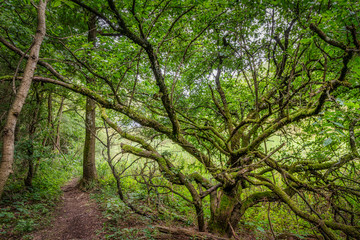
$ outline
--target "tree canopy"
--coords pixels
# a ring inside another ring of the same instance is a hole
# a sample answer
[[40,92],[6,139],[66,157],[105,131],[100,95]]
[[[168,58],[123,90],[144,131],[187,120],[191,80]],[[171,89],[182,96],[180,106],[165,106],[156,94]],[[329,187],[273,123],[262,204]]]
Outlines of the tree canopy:
[[[109,1],[53,0],[47,9],[47,32],[41,50],[37,69],[32,81],[54,85],[93,99],[98,105],[103,121],[120,135],[122,154],[130,154],[155,162],[162,177],[172,184],[185,186],[191,197],[183,197],[192,204],[196,212],[199,231],[209,230],[220,235],[232,235],[246,211],[262,202],[278,202],[287,206],[296,215],[311,224],[326,239],[337,239],[344,236],[355,239],[360,235],[359,176],[359,126],[360,122],[359,89],[360,64],[359,19],[360,5],[358,1],[225,1],[203,0],[169,1],[157,0]],[[36,10],[30,1],[13,0],[0,3],[2,11],[0,18],[0,63],[3,67],[1,81],[23,80],[23,63],[16,67],[20,58],[32,59],[27,50],[31,44],[35,27]],[[96,17],[96,43],[88,42],[88,22],[92,16]],[[187,153],[180,159],[173,153],[163,149],[158,142],[166,142]],[[210,208],[211,219],[204,219],[204,208]],[[209,206],[203,204],[209,200]]]

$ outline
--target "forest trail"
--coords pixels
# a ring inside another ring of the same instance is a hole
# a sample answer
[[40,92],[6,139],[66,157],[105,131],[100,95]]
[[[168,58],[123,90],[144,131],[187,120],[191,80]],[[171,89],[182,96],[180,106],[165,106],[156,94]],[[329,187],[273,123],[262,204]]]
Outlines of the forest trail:
[[101,239],[101,234],[97,234],[101,231],[104,221],[101,216],[101,212],[94,201],[89,198],[89,193],[83,192],[77,188],[78,179],[73,179],[62,188],[63,192],[62,203],[56,211],[55,216],[50,226],[33,234],[33,240],[94,240]]

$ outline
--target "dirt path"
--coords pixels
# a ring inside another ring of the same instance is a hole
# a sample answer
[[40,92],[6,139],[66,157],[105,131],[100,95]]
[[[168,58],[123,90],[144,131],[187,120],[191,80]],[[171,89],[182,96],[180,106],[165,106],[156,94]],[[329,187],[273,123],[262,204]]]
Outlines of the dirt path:
[[101,217],[101,213],[94,201],[89,198],[89,193],[83,192],[76,188],[76,185],[79,179],[74,179],[61,189],[64,191],[63,197],[63,202],[56,212],[55,218],[50,226],[40,231],[33,234],[33,240],[96,240],[101,239],[101,234],[96,234],[101,231],[104,220]]

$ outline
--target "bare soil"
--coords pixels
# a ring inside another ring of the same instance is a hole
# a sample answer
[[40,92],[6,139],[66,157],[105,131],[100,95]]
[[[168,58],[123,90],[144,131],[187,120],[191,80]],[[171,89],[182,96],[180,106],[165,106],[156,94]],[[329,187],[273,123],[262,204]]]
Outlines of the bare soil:
[[54,219],[50,226],[33,234],[33,240],[96,240],[103,239],[103,234],[101,233],[103,224],[105,221],[102,217],[101,212],[95,202],[89,197],[89,193],[81,191],[77,187],[78,179],[74,179],[62,188],[63,192],[62,203],[56,211]]

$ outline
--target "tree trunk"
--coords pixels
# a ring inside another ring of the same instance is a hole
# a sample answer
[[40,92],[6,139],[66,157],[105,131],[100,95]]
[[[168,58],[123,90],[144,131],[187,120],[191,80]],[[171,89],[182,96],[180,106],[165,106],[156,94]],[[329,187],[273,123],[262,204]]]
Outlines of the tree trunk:
[[96,134],[95,123],[95,106],[96,108],[95,102],[91,99],[87,98],[86,101],[86,133],[84,146],[83,163],[83,174],[81,186],[85,187],[97,179],[96,167],[95,162],[95,142],[96,138],[95,138],[94,134]]
[[18,90],[14,101],[9,111],[3,133],[3,140],[2,157],[0,165],[0,199],[2,194],[7,180],[9,176],[12,171],[12,166],[14,158],[14,141],[16,124],[17,120],[27,96],[32,82],[32,78],[34,74],[37,64],[39,56],[40,49],[46,30],[46,23],[45,21],[46,17],[45,13],[47,1],[40,0],[38,7],[38,24],[36,34],[30,50],[30,56],[27,62],[24,73],[23,78]]
[[32,141],[32,139],[30,139],[30,145],[29,145],[27,150],[28,154],[27,158],[28,162],[28,169],[27,176],[24,181],[25,186],[28,187],[32,187],[32,182],[34,175],[34,161],[33,157],[34,149]]
[[48,125],[47,126],[48,130],[47,137],[46,135],[44,142],[45,140],[45,146],[53,145],[52,137],[53,135],[53,118],[52,114],[53,110],[52,97],[52,93],[50,90],[49,93],[47,100],[47,121]]
[[231,237],[232,233],[230,223],[235,230],[239,221],[239,218],[235,216],[238,211],[239,204],[238,200],[239,192],[239,186],[236,185],[230,189],[223,189],[219,191],[220,196],[218,197],[217,202],[211,209],[211,218],[209,224],[209,228],[210,232],[218,234],[222,236],[226,236]]
[[38,92],[38,91],[35,87],[35,96],[36,100],[35,109],[33,110],[31,119],[29,125],[28,129],[29,137],[29,144],[27,148],[27,152],[28,170],[27,176],[24,181],[26,187],[32,187],[32,182],[34,175],[34,143],[33,145],[36,130],[39,119],[41,106],[41,97]]
[[64,103],[65,97],[62,97],[60,102],[60,106],[54,120],[52,115],[53,107],[53,103],[52,105],[53,100],[52,96],[52,92],[49,92],[48,99],[48,118],[49,138],[49,143],[47,144],[52,144],[52,150],[60,152],[61,151],[60,140],[61,140],[60,135],[61,116],[62,117]]
[[49,92],[48,99],[48,126],[51,130],[52,128],[53,121],[52,116],[52,108],[53,110],[52,103],[52,92]]
[[202,205],[202,203],[201,199],[193,199],[194,204],[196,212],[197,217],[198,229],[201,232],[205,232],[205,224],[204,213]]
[[[86,114],[85,123],[86,127],[83,160],[83,176],[80,184],[82,188],[87,188],[91,187],[92,182],[96,181],[97,177],[95,159],[95,140],[96,140],[95,136],[96,132],[95,117],[95,110],[96,106],[95,101],[87,97],[86,100]],[[89,32],[88,37],[88,41],[93,43],[95,47],[96,33],[96,18],[94,15],[90,15],[88,25]],[[88,83],[92,82],[88,79]]]
[[[61,119],[63,111],[64,102],[65,98],[63,97],[62,96],[59,109],[57,114],[55,123],[54,128],[54,130],[53,130],[55,134],[54,139],[54,143],[53,150],[61,151],[60,138],[60,131]],[[56,129],[55,130],[55,125],[56,127]]]

